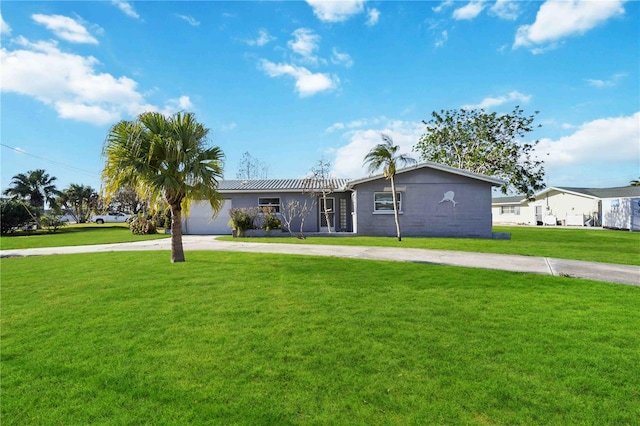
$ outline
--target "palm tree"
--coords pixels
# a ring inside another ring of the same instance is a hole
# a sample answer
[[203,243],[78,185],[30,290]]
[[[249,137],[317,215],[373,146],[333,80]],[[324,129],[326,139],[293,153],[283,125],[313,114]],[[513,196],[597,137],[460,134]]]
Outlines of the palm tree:
[[108,134],[103,151],[106,161],[102,176],[107,197],[116,194],[119,189],[129,186],[135,189],[143,199],[162,200],[169,205],[172,215],[171,238],[171,262],[185,262],[182,240],[182,210],[187,211],[191,200],[205,200],[209,202],[215,214],[222,208],[224,200],[217,190],[218,180],[222,177],[224,155],[219,147],[206,147],[208,129],[197,122],[193,113],[177,113],[168,117],[156,112],[148,112],[139,115],[135,121],[121,121],[113,126]]
[[394,179],[398,164],[405,165],[415,164],[416,160],[405,154],[397,154],[400,146],[393,145],[393,141],[388,135],[381,134],[383,142],[377,145],[364,157],[364,164],[368,166],[369,173],[375,173],[381,167],[383,167],[383,173],[385,178],[391,181],[392,198],[394,210],[394,215],[398,241],[401,241],[401,236],[398,211],[397,198]]
[[59,198],[61,204],[70,209],[72,214],[78,223],[85,223],[89,218],[91,211],[95,207],[98,197],[98,195],[92,187],[78,184],[71,184],[68,188],[62,192]]
[[44,210],[45,201],[53,208],[57,207],[56,198],[60,193],[56,188],[54,182],[57,178],[51,177],[42,168],[13,176],[10,187],[4,191],[4,195],[8,195],[15,199],[29,200],[29,205],[39,210]]

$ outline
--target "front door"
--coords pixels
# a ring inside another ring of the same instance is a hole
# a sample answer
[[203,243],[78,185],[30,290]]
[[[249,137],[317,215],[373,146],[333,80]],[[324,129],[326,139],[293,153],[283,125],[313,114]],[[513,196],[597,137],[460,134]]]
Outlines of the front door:
[[536,205],[535,208],[535,225],[541,225],[543,222],[543,206],[539,205]]
[[[319,205],[320,227],[320,232],[333,232],[335,229],[335,198],[326,198],[326,215],[325,212],[325,199],[321,197],[318,204]],[[328,216],[328,222],[326,221]]]

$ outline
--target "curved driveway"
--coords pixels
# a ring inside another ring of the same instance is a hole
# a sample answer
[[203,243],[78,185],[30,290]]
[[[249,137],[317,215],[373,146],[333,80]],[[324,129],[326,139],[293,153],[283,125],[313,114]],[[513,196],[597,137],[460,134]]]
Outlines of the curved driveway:
[[[209,250],[326,256],[393,261],[401,261],[470,267],[583,278],[608,282],[640,286],[640,267],[634,266],[527,256],[436,250],[356,246],[310,245],[234,242],[219,241],[213,236],[204,236],[184,235],[183,240],[184,250]],[[170,239],[165,239],[125,243],[79,246],[7,250],[0,251],[0,257],[8,257],[99,252],[123,251],[170,250]]]

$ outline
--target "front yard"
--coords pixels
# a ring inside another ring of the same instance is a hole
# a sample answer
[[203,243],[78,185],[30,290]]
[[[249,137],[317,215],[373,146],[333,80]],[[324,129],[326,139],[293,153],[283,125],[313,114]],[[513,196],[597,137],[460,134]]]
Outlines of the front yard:
[[3,425],[42,424],[420,424],[635,424],[640,414],[640,288],[576,279],[418,264],[294,256],[192,251],[184,264],[170,264],[163,252],[129,252],[0,259],[2,284],[1,338],[2,374],[1,416]]

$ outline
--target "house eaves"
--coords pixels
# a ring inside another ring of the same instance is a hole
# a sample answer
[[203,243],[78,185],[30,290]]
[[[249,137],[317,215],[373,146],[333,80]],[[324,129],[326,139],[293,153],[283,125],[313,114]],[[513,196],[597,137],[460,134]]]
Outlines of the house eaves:
[[[456,168],[428,161],[411,166],[403,168],[396,171],[396,175],[424,168],[428,168],[469,178],[486,182],[494,186],[501,186],[507,183],[507,182],[501,179]],[[356,185],[384,178],[384,174],[378,174],[363,178],[349,181],[347,185],[347,189],[351,189]]]

